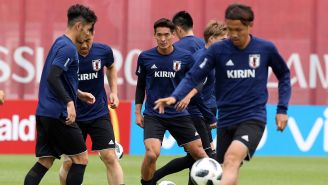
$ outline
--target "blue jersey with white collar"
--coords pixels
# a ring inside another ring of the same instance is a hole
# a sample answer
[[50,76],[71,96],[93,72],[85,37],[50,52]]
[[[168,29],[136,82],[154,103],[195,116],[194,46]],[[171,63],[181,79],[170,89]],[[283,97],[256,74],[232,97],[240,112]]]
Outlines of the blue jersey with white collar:
[[78,99],[77,102],[77,121],[86,121],[95,119],[109,114],[108,103],[106,92],[104,86],[104,66],[109,67],[114,64],[114,59],[112,49],[108,46],[104,44],[98,43],[93,43],[88,55],[85,57],[79,55],[80,62],[79,65],[79,86],[78,86],[81,91],[88,92],[95,96],[96,100],[94,104],[88,104]]
[[199,60],[172,94],[178,100],[182,98],[205,77],[206,77],[211,70],[215,69],[216,81],[215,89],[216,93],[217,106],[219,110],[219,127],[224,127],[230,125],[237,124],[252,119],[266,122],[266,105],[268,97],[267,86],[268,70],[270,66],[279,82],[279,100],[277,109],[277,113],[286,113],[288,107],[288,103],[291,95],[290,74],[289,70],[285,62],[278,52],[275,46],[270,42],[251,36],[251,40],[247,47],[243,49],[236,48],[230,39],[223,40],[212,45],[205,54],[203,60]]

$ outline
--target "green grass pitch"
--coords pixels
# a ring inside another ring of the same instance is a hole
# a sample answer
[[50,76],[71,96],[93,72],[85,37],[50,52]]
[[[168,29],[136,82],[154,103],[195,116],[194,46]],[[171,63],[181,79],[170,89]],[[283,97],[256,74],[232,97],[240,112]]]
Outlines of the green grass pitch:
[[[245,163],[241,169],[239,184],[242,185],[323,185],[328,185],[328,158],[292,157],[261,157],[255,156],[253,160],[249,163]],[[22,185],[25,175],[35,162],[37,160],[31,155],[0,155],[0,185]],[[84,178],[84,182],[83,185],[106,185],[107,183],[105,171],[105,167],[99,159],[97,155],[90,155],[89,162]],[[141,156],[131,156],[125,155],[121,161],[120,161],[123,168],[126,185],[138,185],[140,180],[140,168],[143,157]],[[60,161],[56,160],[53,167],[51,169],[45,176],[41,182],[42,185],[59,185],[58,173]],[[187,179],[188,171],[185,170],[180,173],[168,176],[163,179],[172,181],[179,185],[187,185]],[[158,163],[158,167],[163,165],[176,156],[160,156]]]

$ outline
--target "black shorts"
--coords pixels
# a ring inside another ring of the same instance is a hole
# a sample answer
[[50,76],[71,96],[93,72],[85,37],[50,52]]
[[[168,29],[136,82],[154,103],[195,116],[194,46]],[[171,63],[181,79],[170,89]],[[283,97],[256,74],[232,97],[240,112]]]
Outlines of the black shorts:
[[61,154],[70,155],[76,155],[82,153],[86,151],[86,146],[80,129],[76,123],[70,125],[66,125],[64,120],[40,116],[36,116],[37,139],[36,140],[36,157],[49,157],[51,156],[60,159]]
[[83,138],[86,140],[88,134],[91,138],[92,142],[92,149],[93,151],[102,150],[110,148],[115,148],[115,139],[112,124],[110,120],[109,115],[107,116],[108,115],[93,119],[95,120],[83,121],[78,121],[77,123],[80,128],[82,131]]
[[208,130],[204,120],[204,118],[196,116],[191,116],[191,118],[196,129],[199,134],[199,135],[201,139],[204,150],[211,148],[210,144],[211,142],[209,136]]
[[144,116],[144,139],[152,138],[156,138],[161,140],[162,141],[163,141],[163,137],[166,130],[168,130],[175,139],[177,142],[179,146],[181,146],[185,144],[200,138],[200,137],[196,130],[190,117],[189,116],[185,116],[169,118],[162,118],[154,116]]
[[251,121],[246,121],[239,124],[221,128],[218,128],[217,133],[217,147],[216,149],[218,162],[222,164],[224,160],[224,156],[228,148],[232,142],[232,141],[237,140],[243,143],[248,149],[248,154],[245,159],[245,160],[249,161],[255,152],[258,145],[262,137],[265,127],[265,123],[260,121],[254,120],[249,120]]

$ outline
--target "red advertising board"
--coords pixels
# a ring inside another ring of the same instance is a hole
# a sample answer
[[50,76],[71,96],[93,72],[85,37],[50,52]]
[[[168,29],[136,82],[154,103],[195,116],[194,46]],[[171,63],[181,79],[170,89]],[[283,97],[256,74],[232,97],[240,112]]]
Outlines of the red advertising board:
[[[35,112],[37,104],[37,101],[29,101],[20,100],[16,101],[6,101],[4,105],[0,106],[0,154],[29,154],[34,153],[35,147],[36,132],[35,123]],[[121,102],[119,108],[112,110],[110,114],[115,134],[116,139],[121,143],[124,149],[124,153],[129,153],[130,128],[131,108],[131,102]],[[87,143],[89,149],[91,150],[91,143],[89,139]]]

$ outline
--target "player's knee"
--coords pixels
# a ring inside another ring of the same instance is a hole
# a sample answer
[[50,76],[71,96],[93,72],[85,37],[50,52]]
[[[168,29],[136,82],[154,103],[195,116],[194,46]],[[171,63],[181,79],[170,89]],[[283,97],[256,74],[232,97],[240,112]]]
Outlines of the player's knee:
[[63,162],[62,167],[65,171],[68,171],[72,164],[72,160],[68,159],[70,160],[66,160],[66,158]]
[[147,160],[152,163],[156,162],[157,158],[159,157],[159,153],[156,152],[151,150],[147,150],[146,155]]
[[78,155],[72,156],[70,157],[72,161],[72,163],[79,164],[87,165],[88,163],[88,156],[86,152],[83,153]]
[[112,152],[107,152],[106,154],[102,154],[101,156],[102,160],[106,166],[113,166],[116,162],[117,164],[118,160],[114,151]]
[[227,153],[224,157],[224,161],[223,163],[225,167],[237,167],[235,168],[239,167],[241,162],[239,160],[237,156]]
[[43,158],[39,158],[38,162],[44,166],[49,169],[53,165],[54,159],[54,158],[45,157]]

